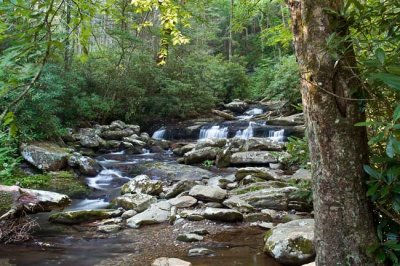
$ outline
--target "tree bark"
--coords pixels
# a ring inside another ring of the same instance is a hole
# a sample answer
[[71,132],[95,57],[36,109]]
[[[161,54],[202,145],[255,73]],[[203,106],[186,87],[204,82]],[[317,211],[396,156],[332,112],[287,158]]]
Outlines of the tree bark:
[[344,3],[340,0],[290,0],[289,5],[291,10],[292,22],[296,55],[301,69],[302,77],[302,95],[308,133],[312,167],[315,220],[315,242],[317,255],[316,264],[320,266],[347,265],[379,265],[374,259],[368,256],[366,249],[377,241],[372,215],[372,211],[366,195],[364,165],[367,161],[367,140],[365,128],[355,127],[355,123],[365,120],[361,102],[355,99],[357,93],[361,92],[361,84],[355,73],[356,63],[352,45],[345,41],[339,51],[339,57],[335,58],[328,52],[326,39],[334,33],[342,37],[349,34],[347,24],[344,18],[326,11],[330,10],[339,11]]

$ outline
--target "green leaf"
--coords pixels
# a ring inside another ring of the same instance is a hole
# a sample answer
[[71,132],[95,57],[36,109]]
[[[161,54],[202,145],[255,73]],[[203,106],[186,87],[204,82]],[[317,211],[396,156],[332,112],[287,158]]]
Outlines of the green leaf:
[[381,176],[381,174],[374,169],[368,165],[364,165],[363,167],[365,172],[372,177],[375,177],[373,178],[379,179]]
[[374,80],[378,80],[381,81],[387,85],[392,88],[400,91],[400,76],[398,75],[393,74],[389,73],[375,73],[370,75],[370,78]]
[[386,67],[386,68],[388,72],[396,75],[400,75],[400,65],[390,65]]
[[374,185],[373,185],[369,188],[367,192],[367,196],[373,196],[376,192],[379,187],[379,183],[374,183]]
[[379,48],[375,50],[375,55],[377,59],[381,64],[382,65],[384,65],[385,61],[385,53],[383,49],[381,48]]
[[395,150],[393,140],[393,136],[390,136],[387,145],[386,149],[386,153],[389,158],[394,158],[395,154]]
[[393,116],[393,121],[396,122],[399,118],[400,120],[400,105],[398,105],[395,110]]

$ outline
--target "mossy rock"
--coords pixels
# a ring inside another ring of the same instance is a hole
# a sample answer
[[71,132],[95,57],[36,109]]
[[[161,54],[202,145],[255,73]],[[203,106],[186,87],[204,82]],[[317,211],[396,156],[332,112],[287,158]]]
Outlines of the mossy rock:
[[97,210],[85,210],[75,211],[61,212],[53,214],[49,217],[49,221],[54,223],[67,224],[78,224],[86,222],[91,222],[99,220],[107,219],[115,217],[122,215],[122,210],[104,209],[99,209]]
[[6,213],[12,208],[13,208],[14,200],[14,195],[12,192],[0,191],[0,216]]

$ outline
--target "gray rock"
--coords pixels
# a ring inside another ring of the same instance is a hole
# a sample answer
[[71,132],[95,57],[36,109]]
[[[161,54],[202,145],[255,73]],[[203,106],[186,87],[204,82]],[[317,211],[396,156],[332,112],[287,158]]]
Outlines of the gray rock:
[[178,235],[177,239],[178,241],[187,242],[198,242],[203,240],[204,238],[205,237],[196,234],[192,234],[188,233],[189,234],[184,234]]
[[134,210],[127,210],[129,211],[125,211],[121,216],[122,219],[128,219],[132,217],[138,213]]
[[199,221],[204,220],[204,211],[202,210],[184,210],[180,212],[180,216],[190,221]]
[[137,229],[138,228],[143,225],[146,225],[162,223],[168,221],[170,217],[170,210],[171,206],[167,201],[163,201],[152,205],[149,209],[130,218],[126,221],[128,227]]
[[178,208],[188,208],[193,206],[197,203],[197,199],[193,197],[189,196],[182,196],[180,197],[174,198],[169,200],[169,203],[172,205],[177,207]]
[[112,204],[116,206],[121,207],[127,210],[134,210],[138,212],[142,212],[147,209],[151,206],[151,204],[155,203],[157,200],[156,198],[150,195],[144,194],[125,194],[121,196],[116,198],[112,201]]
[[200,235],[202,236],[210,234],[209,231],[203,228],[199,228],[201,229],[196,229],[191,231],[190,233]]
[[122,194],[133,193],[139,193],[153,195],[159,195],[163,190],[162,182],[159,180],[152,180],[146,175],[139,175],[134,178],[130,181],[122,186],[121,191]]
[[267,229],[268,230],[273,228],[276,226],[272,223],[266,222],[260,222],[262,223],[257,223],[259,224],[257,225],[263,229]]
[[244,217],[245,222],[260,222],[258,221],[265,222],[272,222],[273,220],[272,216],[266,213],[251,213],[249,214],[245,214]]
[[294,265],[301,265],[307,263],[312,262],[315,256],[314,237],[314,219],[304,219],[302,220],[298,220],[283,224],[279,224],[266,234],[265,241],[264,251],[274,258],[280,263]]
[[220,151],[220,149],[215,147],[205,147],[205,148],[193,150],[184,154],[183,159],[184,157],[185,164],[194,164],[201,163],[207,160],[215,160],[217,156],[217,155]]
[[138,136],[135,134],[129,137],[125,137],[121,140],[123,140],[123,142],[127,142],[132,144],[134,146],[138,146],[142,147],[146,145],[146,143],[138,139]]
[[282,117],[271,119],[267,121],[266,122],[267,125],[282,126],[295,126],[304,125],[305,121],[304,122],[304,117],[303,113],[298,113],[300,114],[295,114],[290,116]]
[[242,113],[244,112],[248,109],[249,105],[245,102],[239,100],[235,100],[229,103],[224,105],[224,109],[225,108],[231,111],[238,113]]
[[29,144],[21,144],[20,151],[23,158],[38,169],[45,171],[59,171],[65,168],[67,164],[69,153],[67,149],[61,147],[54,143],[48,142],[37,142]]
[[267,168],[261,167],[248,167],[244,168],[239,168],[235,175],[236,179],[236,181],[240,181],[241,180],[245,177],[249,175],[266,180],[273,180],[277,177],[276,173],[271,170]]
[[216,202],[208,202],[204,205],[207,207],[216,208],[222,208],[225,206],[221,204],[222,203]]
[[180,259],[174,258],[169,258],[164,257],[156,259],[152,262],[151,266],[192,266],[192,264],[190,262],[184,261]]
[[284,182],[280,181],[268,181],[266,182],[262,182],[254,183],[246,185],[241,186],[230,191],[230,194],[233,195],[239,195],[246,194],[246,193],[258,191],[263,189],[274,188],[283,188],[288,186],[288,184]]
[[188,255],[189,257],[200,256],[208,256],[213,254],[215,253],[211,250],[204,248],[193,248],[188,251]]
[[197,184],[195,181],[189,180],[181,180],[173,185],[168,191],[165,196],[168,200],[168,198],[172,198],[183,192],[188,191],[194,186]]
[[189,195],[194,197],[199,200],[206,201],[211,201],[220,202],[224,200],[226,198],[227,194],[226,190],[217,187],[213,187],[200,185],[196,185],[189,191]]
[[91,222],[99,220],[107,219],[123,215],[121,210],[107,209],[97,209],[95,210],[86,210],[70,211],[57,213],[53,214],[49,217],[49,221],[54,223],[69,224],[78,224],[86,222]]
[[242,213],[247,213],[255,211],[255,208],[249,204],[245,201],[241,199],[237,196],[233,196],[223,202],[223,206],[224,204],[225,206],[238,211]]
[[263,182],[264,180],[254,176],[250,175],[249,175],[242,179],[242,182],[241,180],[240,184],[245,185],[255,183]]
[[227,141],[226,139],[217,138],[213,138],[211,139],[203,139],[199,140],[195,146],[195,149],[198,150],[208,147],[214,147],[221,148],[225,146]]
[[121,130],[126,128],[126,124],[123,121],[119,120],[115,120],[117,121],[113,121],[107,129],[108,130],[112,130],[121,129]]
[[135,132],[131,129],[127,128],[127,129],[120,130],[118,129],[114,130],[110,130],[102,132],[100,136],[106,140],[121,140],[125,137],[128,137],[134,134]]
[[193,150],[196,146],[196,144],[192,143],[185,145],[184,146],[173,149],[173,153],[179,156],[183,156],[184,154]]
[[232,154],[230,162],[233,164],[237,165],[244,164],[255,164],[259,165],[264,164],[274,163],[278,162],[278,160],[276,156],[269,152],[265,151],[250,151],[246,152],[239,152]]
[[105,233],[115,233],[121,230],[123,228],[120,225],[116,224],[113,224],[109,225],[102,225],[97,228],[97,231]]
[[239,222],[243,221],[243,215],[239,212],[235,210],[230,209],[210,208],[208,206],[204,212],[204,217],[209,220],[219,221],[226,222]]
[[251,138],[247,139],[242,147],[242,151],[282,151],[284,145],[275,141],[265,138]]
[[82,156],[78,158],[77,164],[79,168],[79,171],[84,175],[91,176],[95,176],[101,171],[101,167],[97,162],[97,161],[89,157],[85,156]]
[[301,168],[295,172],[291,178],[291,179],[300,181],[302,180],[311,181],[312,179],[312,175],[310,170],[305,169]]

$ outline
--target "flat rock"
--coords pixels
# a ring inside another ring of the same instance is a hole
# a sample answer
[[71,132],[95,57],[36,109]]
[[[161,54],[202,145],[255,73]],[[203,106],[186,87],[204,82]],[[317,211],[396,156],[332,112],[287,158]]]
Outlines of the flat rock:
[[145,194],[139,194],[125,194],[119,197],[115,198],[112,202],[112,204],[118,207],[121,207],[127,210],[134,210],[137,212],[141,212],[147,209],[152,205],[150,204],[156,203],[157,199],[153,196]]
[[235,175],[236,179],[236,181],[240,181],[241,180],[245,177],[249,175],[266,180],[266,181],[270,180],[274,180],[277,178],[277,174],[275,172],[268,168],[262,167],[248,167],[244,168],[239,168]]
[[172,198],[183,192],[188,191],[197,184],[195,181],[189,180],[181,180],[173,185],[167,192],[165,196],[167,199]]
[[278,162],[277,156],[273,156],[270,152],[264,151],[249,151],[245,152],[241,152],[233,153],[230,159],[230,163],[235,165],[246,164],[255,164],[259,165],[264,164],[274,163]]
[[67,167],[67,164],[69,153],[66,149],[62,148],[55,143],[49,142],[36,142],[29,144],[21,144],[20,151],[23,158],[38,169],[45,171],[59,171]]
[[238,211],[242,213],[247,213],[252,212],[256,209],[254,207],[249,204],[245,201],[241,199],[237,196],[233,196],[224,201],[223,204],[225,206]]
[[127,183],[122,186],[121,190],[121,194],[132,193],[138,193],[152,195],[159,195],[163,190],[162,182],[159,180],[151,180],[149,176],[145,175],[139,175],[134,178]]
[[138,214],[130,218],[126,221],[128,227],[137,229],[138,228],[143,225],[148,225],[162,223],[168,221],[170,217],[170,212],[171,206],[167,201],[164,201],[151,205],[151,207],[145,211]]
[[64,224],[78,224],[86,222],[91,222],[99,220],[107,219],[123,215],[121,210],[107,209],[97,209],[95,210],[87,210],[69,211],[52,214],[49,218],[49,222]]
[[282,150],[284,146],[283,144],[272,140],[267,138],[253,138],[255,137],[245,140],[247,141],[243,144],[242,149],[244,151],[282,151]]
[[189,257],[200,256],[208,256],[214,254],[214,252],[213,251],[206,248],[193,248],[188,251],[188,255]]
[[304,169],[302,168],[298,170],[292,175],[291,179],[300,181],[302,180],[311,181],[312,179],[312,175],[310,170]]
[[226,222],[239,222],[243,221],[243,215],[239,212],[235,210],[229,209],[213,208],[209,208],[208,206],[204,212],[204,217],[209,220],[219,221]]
[[169,200],[169,203],[172,205],[177,207],[178,208],[187,208],[191,207],[197,203],[197,199],[193,197],[189,196],[182,196],[180,197],[174,198]]
[[97,231],[104,233],[115,233],[121,230],[123,228],[119,225],[115,224],[110,224],[112,225],[102,225],[97,228]]
[[203,240],[204,238],[205,237],[196,234],[188,233],[189,234],[184,234],[178,235],[177,239],[178,241],[187,242],[198,242]]
[[223,201],[226,198],[227,194],[226,190],[224,190],[218,187],[213,187],[201,185],[196,185],[189,191],[189,195],[196,198],[196,199],[204,201],[219,202]]
[[183,156],[185,164],[194,164],[201,163],[207,160],[215,160],[217,156],[217,154],[221,151],[220,148],[214,147],[204,147],[206,148],[196,149],[188,152],[183,155],[185,156]]
[[174,258],[169,258],[163,257],[157,259],[152,262],[151,266],[192,266],[192,264],[191,263],[180,259]]

